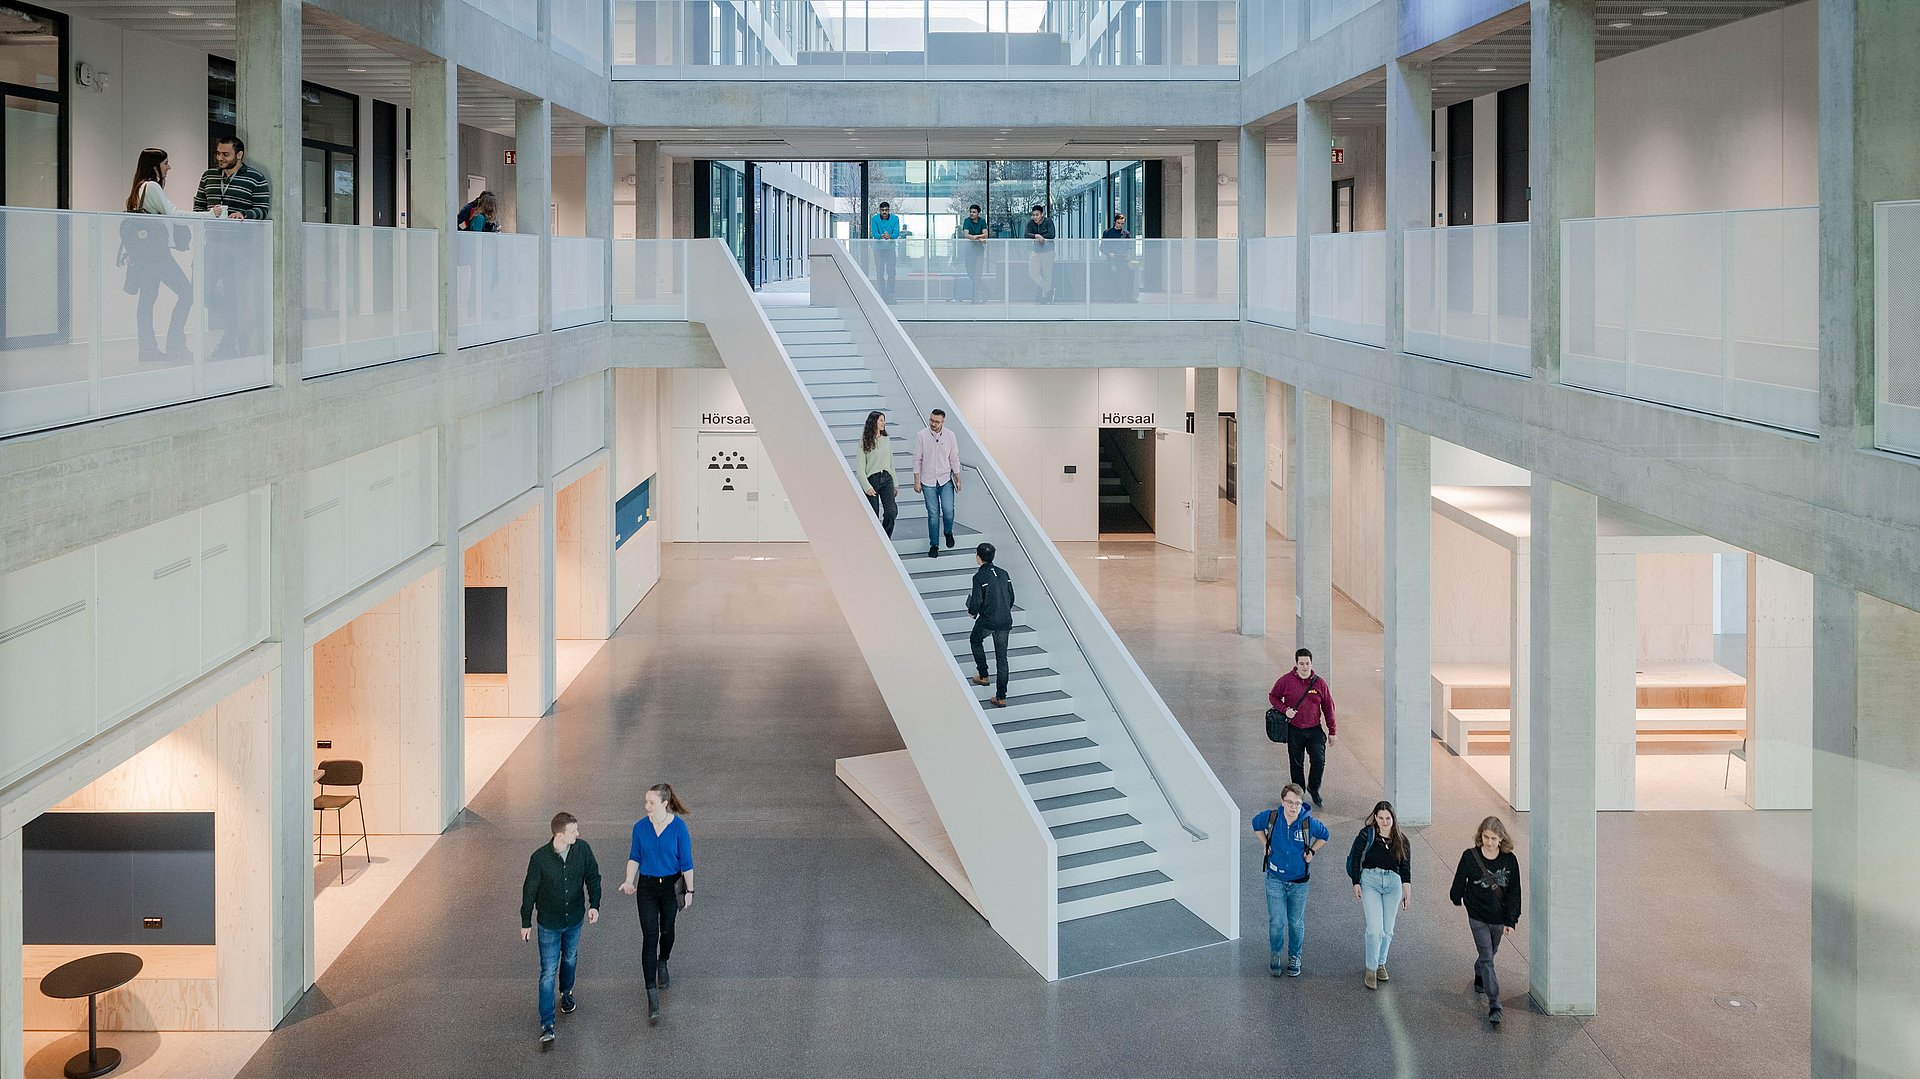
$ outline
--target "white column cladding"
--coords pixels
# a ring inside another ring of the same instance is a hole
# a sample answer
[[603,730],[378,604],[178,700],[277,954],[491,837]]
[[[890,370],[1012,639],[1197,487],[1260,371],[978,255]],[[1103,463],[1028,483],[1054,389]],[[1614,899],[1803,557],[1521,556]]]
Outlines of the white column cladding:
[[1387,108],[1386,349],[1390,353],[1404,352],[1404,235],[1407,230],[1430,227],[1433,221],[1433,122],[1430,65],[1420,62],[1396,61],[1387,65]]
[[539,394],[537,402],[538,460],[541,506],[540,534],[541,550],[540,625],[540,648],[541,662],[539,702],[542,716],[551,708],[557,697],[557,510],[553,453],[554,435],[553,402],[555,390],[551,388]]
[[1531,762],[1533,802],[1530,822],[1528,895],[1531,993],[1539,1008],[1551,1015],[1592,1015],[1597,1004],[1596,646],[1597,497],[1534,472],[1532,485],[1531,692],[1533,714],[1552,717],[1535,734]]
[[1528,812],[1531,804],[1531,751],[1530,718],[1532,672],[1531,663],[1531,544],[1529,538],[1520,538],[1511,557],[1510,694],[1509,739],[1510,772],[1509,779],[1509,803],[1515,812]]
[[461,201],[458,185],[458,117],[457,65],[443,59],[416,61],[409,65],[411,97],[411,136],[413,144],[408,166],[412,187],[410,227],[437,230],[435,246],[438,269],[438,351],[450,354],[457,351],[457,319],[458,273],[454,232],[456,213]]
[[584,129],[585,163],[585,230],[588,237],[602,241],[601,261],[602,278],[606,285],[603,291],[603,320],[611,317],[612,239],[614,232],[614,160],[612,131],[610,127],[589,124]]
[[[303,344],[302,149],[301,30],[302,6],[298,0],[240,0],[235,9],[237,130],[248,146],[248,161],[267,175],[273,189],[273,273],[271,283],[276,384],[297,384]],[[272,951],[269,1014],[276,1020],[290,1011],[312,981],[312,726],[308,686],[305,677],[282,677],[277,683],[264,779],[271,794],[268,865]],[[270,551],[270,639],[282,643],[282,665],[305,664],[302,480],[296,472],[273,488]]]
[[1821,574],[1816,577],[1814,693],[1821,706],[1815,713],[1812,816],[1812,1072],[1821,1079],[1863,1079],[1920,1074],[1920,1038],[1915,1035],[1914,1015],[1920,1014],[1920,969],[1912,960],[1920,950],[1920,916],[1911,900],[1920,889],[1920,862],[1910,857],[1910,845],[1888,834],[1920,813],[1920,738],[1913,717],[1913,702],[1920,697],[1920,613],[1855,591],[1847,583]]
[[[1248,279],[1248,245],[1243,241],[1264,236],[1266,232],[1267,176],[1267,137],[1264,131],[1248,126],[1240,128],[1238,150],[1237,235],[1242,242],[1237,245],[1237,260],[1241,282]],[[1246,318],[1247,289],[1238,289],[1240,316]],[[1238,411],[1244,414],[1245,409],[1243,405]]]
[[1219,368],[1203,367],[1193,369],[1194,389],[1194,579],[1199,582],[1217,581],[1220,537],[1219,480],[1221,445],[1219,414]]
[[469,793],[465,789],[465,562],[459,535],[460,525],[457,496],[459,485],[458,425],[456,421],[441,425],[438,435],[439,499],[437,516],[441,545],[443,587],[440,630],[443,650],[441,669],[442,745],[440,817],[449,824],[464,809]]
[[1311,289],[1311,236],[1331,232],[1332,198],[1331,134],[1332,105],[1325,101],[1302,100],[1296,106],[1296,319],[1300,334],[1310,331]]
[[1385,424],[1385,602],[1383,696],[1386,795],[1408,826],[1432,823],[1431,727],[1432,713],[1432,493],[1430,476],[1431,438],[1424,433],[1390,422]]
[[1595,206],[1595,0],[1531,0],[1530,157],[1531,217],[1531,348],[1534,377],[1557,379],[1560,363],[1561,307],[1561,223],[1568,219],[1592,216]]
[[552,147],[551,103],[544,99],[518,99],[515,103],[515,151],[516,232],[539,236],[538,280],[540,329],[543,334],[552,331],[550,267],[551,263]]
[[[657,141],[640,140],[634,143],[635,228],[634,234],[637,239],[658,238],[670,234],[671,229],[662,230],[661,213],[663,182],[662,160]],[[668,175],[666,203],[671,204],[670,178],[671,168],[664,170]]]
[[1758,555],[1748,555],[1747,694],[1748,725],[1745,800],[1753,809],[1811,809],[1811,739],[1815,700],[1813,690],[1813,575]]
[[1194,159],[1195,165],[1193,183],[1195,215],[1193,236],[1210,238],[1219,236],[1219,193],[1221,173],[1219,167],[1219,142],[1215,140],[1202,140],[1195,143]]
[[1236,514],[1237,594],[1238,633],[1259,638],[1267,633],[1267,563],[1268,547],[1267,502],[1268,489],[1266,428],[1268,377],[1252,368],[1238,368],[1236,411],[1236,432],[1238,465]]
[[1295,547],[1296,593],[1295,647],[1306,647],[1314,653],[1317,668],[1332,675],[1332,435],[1331,400],[1296,386],[1293,394],[1294,412],[1289,431],[1292,491],[1289,503]]
[[1637,556],[1628,552],[1597,555],[1594,599],[1596,654],[1595,665],[1596,805],[1599,810],[1632,810],[1635,806],[1636,787],[1637,665]]
[[23,1032],[25,988],[23,964],[24,931],[23,916],[23,836],[20,830],[0,834],[0,1079],[22,1079],[25,1073],[25,1056]]

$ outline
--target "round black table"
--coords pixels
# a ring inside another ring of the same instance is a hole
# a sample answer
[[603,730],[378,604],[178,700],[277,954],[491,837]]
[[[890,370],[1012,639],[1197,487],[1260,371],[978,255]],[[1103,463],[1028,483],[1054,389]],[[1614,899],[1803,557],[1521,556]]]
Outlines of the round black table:
[[144,965],[141,957],[130,953],[108,952],[83,957],[64,964],[42,978],[40,989],[46,996],[57,999],[76,999],[83,996],[88,999],[89,1047],[86,1053],[76,1055],[66,1063],[64,1073],[70,1079],[93,1079],[113,1071],[121,1063],[121,1054],[116,1048],[99,1046],[97,1038],[97,995],[121,987],[138,975]]

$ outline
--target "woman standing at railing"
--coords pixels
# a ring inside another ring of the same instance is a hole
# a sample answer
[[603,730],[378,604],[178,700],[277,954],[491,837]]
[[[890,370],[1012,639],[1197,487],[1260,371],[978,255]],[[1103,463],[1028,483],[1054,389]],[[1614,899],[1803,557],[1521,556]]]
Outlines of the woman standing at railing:
[[[116,265],[125,267],[124,292],[137,297],[137,326],[139,363],[184,362],[190,359],[184,333],[191,310],[191,282],[173,256],[173,250],[187,250],[192,234],[185,226],[130,219],[123,221]],[[166,216],[209,216],[204,213],[177,209],[162,188],[171,167],[166,150],[151,147],[141,150],[124,210],[130,214]],[[153,310],[162,284],[176,295],[164,352],[160,347],[154,333]]]
[[884,414],[879,411],[871,411],[866,419],[862,434],[856,472],[862,479],[864,492],[875,513],[880,516],[883,530],[891,538],[897,516],[896,487],[893,472],[893,454]]

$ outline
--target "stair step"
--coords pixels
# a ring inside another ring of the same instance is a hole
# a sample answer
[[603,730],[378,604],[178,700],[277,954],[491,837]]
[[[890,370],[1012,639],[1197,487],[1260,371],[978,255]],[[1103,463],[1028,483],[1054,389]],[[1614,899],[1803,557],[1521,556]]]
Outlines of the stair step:
[[[1049,655],[1045,648],[1036,646],[1012,647],[1010,642],[1007,661],[1012,678],[1017,679],[1021,673],[1045,667],[1049,661]],[[954,658],[956,664],[964,674],[971,675],[976,673],[970,649],[956,652]],[[991,673],[994,660],[994,651],[990,640],[983,640],[982,645]]]
[[[1008,708],[1034,703],[1029,699],[1050,692],[1061,692],[1061,676],[1059,672],[1050,668],[1041,668],[1016,671],[1010,670],[1008,678],[1009,683]],[[988,686],[969,684],[978,700],[984,702],[991,698],[997,692],[997,683],[991,679],[992,649],[988,647],[990,678]]]
[[1037,799],[1034,805],[1048,827],[1122,813],[1128,808],[1129,800],[1125,793],[1115,788],[1107,786],[1059,796]]
[[1031,718],[1057,711],[1062,705],[1058,702],[1068,702],[1064,707],[1072,707],[1073,696],[1057,689],[1009,696],[1005,708],[990,708],[986,703],[994,687],[974,687],[982,708],[990,713],[994,721]]
[[1057,856],[1057,878],[1059,887],[1072,887],[1159,869],[1158,851],[1146,842],[1136,841],[1119,845]]
[[1062,887],[1057,890],[1058,921],[1067,921],[1175,898],[1172,879],[1158,869],[1084,884]]
[[[952,548],[941,547],[941,558],[961,559],[970,570],[976,568],[971,548],[977,544],[982,533],[963,524],[957,522],[954,529],[957,544]],[[940,561],[928,555],[925,534],[901,536],[896,529],[895,548],[902,560],[912,565]]]
[[996,722],[993,726],[1002,743],[1011,753],[1014,747],[1023,746],[1055,740],[1067,736],[1076,736],[1085,730],[1085,720],[1075,713],[1061,713],[1032,719]]
[[821,306],[783,306],[765,307],[765,312],[770,321],[779,322],[806,321],[825,318],[839,318],[839,312],[837,308]]
[[[971,662],[970,629],[963,629],[955,631],[944,632],[943,637],[947,642],[951,653],[957,661]],[[1028,645],[1038,640],[1038,634],[1032,627],[1024,625],[1016,625],[1010,633],[1009,642],[1010,653],[1014,648]]]
[[1105,505],[1128,505],[1132,503],[1131,497],[1125,494],[1103,494],[1099,495],[1099,503]]
[[1014,747],[1007,750],[1010,759],[1014,761],[1016,769],[1023,774],[1030,771],[1043,771],[1080,763],[1090,763],[1099,759],[1100,746],[1089,739],[1081,737]]
[[[1119,833],[1131,828],[1139,827],[1141,822],[1129,814],[1115,814],[1051,827],[1050,831],[1057,842],[1101,836],[1105,833]],[[1115,840],[1108,836],[1095,845],[1101,846],[1114,844]]]
[[1111,768],[1100,761],[1045,771],[1022,774],[1021,778],[1032,798],[1039,800],[1111,787],[1113,773]]
[[832,385],[861,384],[870,386],[874,385],[870,372],[863,368],[850,368],[839,370],[800,370],[798,373],[804,385],[810,389]]

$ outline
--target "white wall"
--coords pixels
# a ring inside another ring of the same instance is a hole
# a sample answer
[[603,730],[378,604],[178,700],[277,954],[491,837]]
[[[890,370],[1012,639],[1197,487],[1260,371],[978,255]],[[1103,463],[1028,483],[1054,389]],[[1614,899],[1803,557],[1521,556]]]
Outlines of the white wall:
[[585,221],[586,158],[582,156],[556,156],[552,158],[552,196],[555,208],[555,235],[583,237],[587,235]]
[[617,369],[612,372],[614,389],[612,446],[613,480],[610,496],[617,505],[647,480],[654,510],[633,535],[625,537],[614,552],[616,622],[624,620],[659,579],[663,530],[658,518],[663,482],[660,437],[664,397],[661,391],[662,371]]
[[1335,402],[1332,411],[1333,585],[1375,620],[1384,617],[1384,424],[1380,418]]
[[1640,662],[1712,661],[1713,652],[1714,555],[1704,553],[1638,554],[1636,561],[1638,656]]
[[1816,4],[1803,3],[1598,64],[1596,72],[1596,213],[1603,216],[1815,204],[1818,200],[1817,62]]
[[70,204],[74,210],[123,211],[139,150],[152,145],[168,150],[175,171],[167,186],[170,197],[183,208],[189,206],[200,173],[207,167],[207,54],[148,35],[132,33],[87,18],[70,18],[70,62],[85,62],[109,76],[106,91],[70,85],[71,123]]
[[1432,521],[1432,650],[1435,663],[1508,663],[1511,650],[1512,554],[1504,547],[1435,512]]
[[[677,480],[668,484],[663,508],[667,539],[676,542],[802,542],[806,537],[728,372],[722,369],[674,370],[665,374],[670,433],[664,470]],[[735,477],[734,491],[722,495],[709,485],[718,478],[717,471],[706,467],[714,453],[742,454],[747,475]],[[718,422],[707,422],[709,416],[726,417]]]

